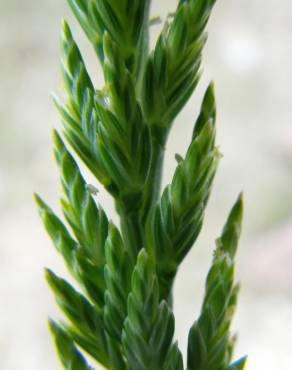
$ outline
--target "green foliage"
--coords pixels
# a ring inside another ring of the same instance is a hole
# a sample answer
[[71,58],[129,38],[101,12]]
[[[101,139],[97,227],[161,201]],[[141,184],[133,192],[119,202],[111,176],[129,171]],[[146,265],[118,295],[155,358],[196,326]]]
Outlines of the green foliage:
[[213,262],[207,277],[204,301],[199,319],[195,322],[190,331],[188,345],[188,370],[223,370],[227,368],[231,359],[233,340],[230,336],[230,326],[237,300],[238,290],[238,285],[234,284],[234,259],[241,228],[243,204],[241,195],[233,208],[226,223],[221,236],[217,241],[217,246],[214,252]]
[[215,0],[189,0],[187,1],[181,1],[170,24],[166,24],[158,40],[155,48],[148,59],[144,76],[144,82],[142,91],[142,102],[147,120],[150,125],[162,127],[167,131],[171,123],[188,99],[197,85],[200,75],[200,67],[203,47],[206,41],[205,25],[206,25]]
[[210,100],[214,103],[213,88],[211,85],[207,91],[202,107],[202,113],[200,114],[192,140],[185,158],[180,160],[177,167],[171,184],[167,186],[162,195],[161,199],[152,209],[148,218],[146,238],[146,244],[150,251],[156,261],[161,293],[164,298],[168,297],[170,293],[173,280],[179,265],[195,241],[200,231],[202,224],[204,212],[209,196],[210,190],[217,166],[219,157],[219,153],[214,143],[215,139],[214,105],[208,106]]
[[150,369],[157,370],[166,368],[167,355],[170,350],[174,331],[174,317],[165,301],[160,301],[158,282],[154,267],[148,257],[146,252],[143,248],[138,256],[136,265],[134,269],[132,277],[131,290],[128,298],[127,317],[124,322],[124,326],[122,342],[128,365],[131,370],[139,369],[144,370]]
[[[72,370],[93,369],[86,358],[96,362],[111,370],[184,370],[183,357],[174,339],[175,321],[172,309],[172,286],[179,267],[200,233],[209,196],[220,157],[215,141],[216,129],[216,103],[213,83],[207,88],[185,158],[175,155],[178,163],[169,185],[162,192],[160,188],[165,144],[174,119],[189,99],[199,80],[203,47],[207,39],[205,31],[215,0],[180,0],[176,10],[166,21],[153,51],[149,53],[150,0],[68,0],[72,10],[95,50],[101,64],[104,76],[104,86],[99,90],[94,86],[68,24],[63,22],[61,39],[62,71],[66,96],[64,102],[55,96],[55,103],[62,117],[63,136],[77,156],[113,198],[120,221],[120,228],[108,219],[105,212],[94,198],[95,188],[86,182],[76,161],[58,133],[54,132],[54,153],[60,171],[63,194],[61,206],[68,228],[40,197],[35,196],[43,223],[57,250],[62,256],[79,290],[47,269],[46,277],[66,321],[59,323],[49,322],[63,367]],[[200,315],[191,328],[189,334],[187,360],[187,370],[244,370],[245,358],[232,364],[234,337],[229,332],[238,294],[238,286],[234,281],[234,266],[242,219],[242,197],[240,196],[232,209],[216,247],[212,264],[206,280],[205,295]]]
[[50,326],[52,333],[54,336],[57,349],[62,363],[65,369],[76,370],[93,370],[87,363],[85,359],[80,352],[76,347],[73,342],[63,329],[59,325],[52,321],[51,320]]

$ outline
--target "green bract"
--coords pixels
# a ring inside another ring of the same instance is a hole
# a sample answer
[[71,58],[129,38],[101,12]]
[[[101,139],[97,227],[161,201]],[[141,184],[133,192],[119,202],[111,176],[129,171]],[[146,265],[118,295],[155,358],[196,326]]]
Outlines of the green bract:
[[[172,288],[179,266],[197,239],[203,223],[205,210],[220,157],[215,141],[216,131],[216,106],[213,83],[207,88],[185,158],[176,155],[178,164],[170,184],[160,191],[165,144],[174,119],[189,99],[199,81],[203,46],[207,39],[205,31],[215,0],[180,0],[173,16],[168,18],[152,52],[149,52],[150,0],[68,0],[70,6],[96,52],[103,70],[105,85],[98,90],[92,82],[81,54],[67,23],[63,22],[61,42],[63,79],[67,97],[64,102],[56,97],[55,102],[62,118],[63,128],[62,135],[54,132],[54,153],[60,171],[63,194],[61,205],[68,228],[40,198],[36,196],[39,211],[47,231],[79,286],[79,290],[49,270],[45,273],[60,308],[67,320],[58,324],[51,320],[50,324],[63,367],[72,370],[92,369],[88,362],[94,361],[111,370],[244,370],[245,358],[232,364],[234,338],[229,332],[238,294],[238,285],[234,283],[234,265],[242,218],[242,196],[238,198],[217,241],[212,265],[207,277],[204,298],[200,315],[189,330],[187,356],[184,366],[182,355],[174,339],[175,319],[172,310]],[[75,159],[65,145],[61,136],[104,188],[113,196],[120,221],[120,228],[107,218],[106,213],[94,198],[95,188],[86,182]]]

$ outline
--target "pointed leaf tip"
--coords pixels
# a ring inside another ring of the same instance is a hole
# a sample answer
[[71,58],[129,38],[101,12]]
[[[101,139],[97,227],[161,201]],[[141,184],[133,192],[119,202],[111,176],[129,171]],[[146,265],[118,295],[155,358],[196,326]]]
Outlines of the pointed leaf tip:
[[215,85],[213,81],[212,80],[209,84],[205,93],[203,101],[206,103],[209,102],[209,106],[212,105],[214,106],[215,104]]
[[104,43],[106,43],[111,42],[111,38],[108,31],[106,29],[103,34],[103,39]]
[[247,362],[247,356],[243,357],[228,367],[227,370],[244,370],[245,366]]
[[45,268],[44,271],[46,281],[49,283],[49,282],[55,274],[48,268]]
[[61,20],[61,24],[62,36],[67,39],[68,38],[72,38],[72,34],[68,23],[64,18]]
[[215,92],[215,85],[214,81],[211,81],[208,86],[208,90],[211,92],[212,92],[213,95],[215,95],[214,90]]
[[243,216],[244,206],[244,199],[243,192],[241,192],[238,197],[235,204],[232,209],[229,216],[229,219],[233,221],[241,224]]
[[33,193],[33,196],[35,201],[37,205],[40,210],[47,209],[48,207],[47,205],[37,193]]
[[238,198],[237,202],[241,202],[243,207],[244,199],[244,195],[243,191],[241,191],[238,197]]
[[144,247],[139,253],[137,259],[137,266],[140,266],[142,263],[142,265],[146,263],[148,259],[148,255]]
[[221,249],[225,252],[229,254],[232,259],[234,259],[238,244],[239,238],[240,238],[242,222],[243,218],[243,195],[241,192],[230,212],[226,223],[223,229],[222,234],[218,241]]
[[215,93],[214,84],[212,81],[208,86],[204,95],[201,107],[200,113],[195,124],[195,126],[193,132],[193,138],[198,137],[206,124],[211,123],[213,127],[215,127],[216,119],[216,104]]
[[54,336],[56,332],[58,327],[57,323],[51,318],[49,318],[48,321],[48,325],[49,329],[52,333]]
[[52,132],[53,140],[55,141],[56,140],[60,140],[60,137],[58,131],[55,129],[53,129]]
[[65,145],[61,137],[61,136],[58,132],[58,131],[54,129],[52,133],[53,141],[55,148],[57,151],[61,151],[65,149]]
[[112,55],[113,51],[113,42],[110,35],[106,30],[103,35],[103,45],[104,53],[106,57],[110,57]]

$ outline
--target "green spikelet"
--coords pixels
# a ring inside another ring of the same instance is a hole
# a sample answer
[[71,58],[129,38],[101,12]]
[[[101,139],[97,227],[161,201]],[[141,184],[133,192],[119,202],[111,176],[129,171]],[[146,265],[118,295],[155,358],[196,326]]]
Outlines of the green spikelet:
[[62,222],[38,195],[35,195],[35,199],[39,210],[40,215],[47,232],[52,240],[57,250],[63,257],[69,269],[73,275],[76,275],[76,262],[75,253],[77,249],[78,245],[74,239],[70,235],[66,227]]
[[240,234],[241,228],[243,206],[242,201],[242,197],[240,196],[233,208],[226,223],[221,236],[217,241],[217,247],[214,253],[214,257],[212,265],[207,277],[205,292],[205,296],[200,317],[194,324],[191,329],[189,334],[188,351],[188,370],[200,370],[207,369],[222,370],[227,368],[230,362],[230,344],[231,338],[229,330],[237,300],[238,292],[238,287],[234,282],[234,259]]
[[[241,196],[233,208],[217,244],[211,268],[207,277],[204,299],[200,315],[189,331],[186,365],[175,338],[175,322],[172,306],[173,284],[180,265],[198,238],[220,157],[216,142],[216,104],[213,83],[207,87],[193,131],[186,140],[190,142],[185,156],[175,155],[177,165],[170,183],[161,191],[165,147],[173,121],[189,99],[200,79],[203,48],[207,40],[206,29],[215,0],[179,0],[175,12],[168,16],[152,51],[149,51],[149,30],[155,20],[150,18],[151,0],[68,0],[69,5],[95,51],[102,68],[104,86],[96,87],[87,70],[85,62],[68,23],[63,20],[61,36],[61,68],[65,98],[53,97],[62,120],[62,133],[53,132],[55,158],[59,169],[62,188],[61,206],[66,225],[39,196],[35,197],[44,226],[72,276],[70,284],[47,268],[46,277],[63,317],[59,324],[50,320],[50,326],[62,366],[68,370],[92,370],[98,364],[109,370],[244,370],[246,358],[233,362],[232,356],[235,339],[231,334],[231,323],[238,296],[238,285],[234,283],[235,258],[241,227],[243,205]],[[121,224],[116,225],[109,219],[99,203],[99,189],[103,187],[112,197]],[[88,184],[85,175],[87,169],[93,174],[93,184]],[[79,161],[86,167],[81,169]],[[189,292],[195,297],[197,292]]]
[[[69,337],[71,336],[71,340],[75,340],[79,346],[80,346],[98,361],[101,363],[106,365],[107,361],[107,355],[104,348],[106,348],[102,322],[99,317],[99,316],[94,307],[84,296],[79,293],[69,284],[64,280],[58,277],[48,269],[46,273],[47,280],[56,297],[56,300],[59,306],[71,323],[70,329],[65,331],[70,332]],[[82,342],[82,338],[84,338],[84,343]],[[79,336],[81,340],[77,340]]]
[[166,370],[182,370],[184,369],[183,364],[183,360],[182,355],[178,347],[177,343],[175,343],[170,350],[167,356],[163,369]]
[[105,325],[109,333],[118,341],[120,341],[122,333],[124,321],[127,315],[127,300],[131,285],[131,279],[132,267],[129,261],[129,255],[125,247],[118,229],[112,224],[110,227],[110,232],[106,244],[106,263],[104,272],[106,284],[104,318]]
[[81,246],[84,248],[84,253],[93,261],[101,266],[104,266],[105,258],[104,246],[108,233],[108,220],[102,208],[97,206],[85,182],[75,161],[66,148],[59,135],[54,131],[55,153],[56,160],[60,168],[62,185],[67,199],[62,201],[62,205],[65,216]]
[[148,29],[147,25],[149,13],[150,0],[113,0],[115,1],[103,0],[98,1],[92,0],[67,0],[70,6],[84,31],[93,45],[102,63],[104,62],[103,36],[105,32],[108,32],[116,43],[118,44],[122,54],[123,59],[129,71],[134,74],[138,74],[144,59],[144,55],[147,51],[148,41]]
[[76,347],[73,342],[66,333],[61,327],[56,323],[52,321],[50,323],[50,328],[55,340],[56,347],[60,357],[61,362],[65,369],[76,370],[93,370],[87,363],[84,357]]
[[213,90],[211,85],[207,91],[202,107],[201,113],[196,124],[192,142],[184,159],[180,160],[175,172],[173,179],[170,185],[166,187],[158,204],[154,206],[147,223],[146,245],[150,253],[156,261],[160,287],[160,293],[163,298],[167,299],[170,293],[173,280],[179,265],[195,241],[201,229],[204,212],[207,202],[220,155],[215,145],[215,129],[214,114],[215,108]]
[[158,39],[155,49],[148,59],[144,77],[145,80],[143,92],[143,107],[148,120],[153,126],[161,126],[168,130],[170,125],[175,117],[184,105],[197,85],[200,75],[200,70],[202,51],[204,45],[206,41],[205,27],[215,1],[198,0],[180,1],[171,23],[166,25]]
[[174,319],[170,310],[165,301],[160,301],[159,296],[158,284],[154,269],[145,251],[146,250],[142,250],[139,255],[133,272],[131,290],[128,300],[128,316],[124,324],[123,340],[122,341],[127,361],[131,370],[139,369],[144,370],[151,369],[156,370],[165,368],[167,355],[171,348],[171,344],[174,332]]

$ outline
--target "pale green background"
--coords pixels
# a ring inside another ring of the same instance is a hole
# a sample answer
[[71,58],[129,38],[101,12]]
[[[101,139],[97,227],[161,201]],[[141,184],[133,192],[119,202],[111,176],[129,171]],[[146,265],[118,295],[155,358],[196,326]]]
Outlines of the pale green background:
[[[204,56],[204,73],[199,89],[175,123],[169,142],[165,173],[165,184],[169,181],[174,169],[174,152],[185,153],[203,90],[210,79],[215,79],[218,101],[218,142],[224,154],[212,194],[202,235],[184,263],[178,275],[175,292],[175,303],[177,335],[184,352],[188,328],[197,316],[202,297],[203,280],[210,262],[215,238],[218,234],[228,211],[240,190],[245,190],[246,206],[244,233],[238,259],[238,277],[242,283],[242,292],[234,328],[240,332],[236,355],[250,355],[248,370],[288,370],[292,368],[292,160],[292,41],[292,3],[288,0],[220,0],[211,19],[209,30],[210,37]],[[60,190],[57,170],[52,158],[51,143],[51,128],[59,126],[59,119],[49,95],[52,90],[60,90],[58,47],[60,23],[62,15],[69,20],[96,83],[101,84],[101,75],[91,48],[72,17],[64,0],[0,0],[0,254],[0,368],[4,370],[60,370],[46,325],[47,316],[60,317],[43,277],[43,266],[49,266],[62,275],[64,268],[42,227],[32,200],[32,191],[38,191],[59,211],[57,198]],[[165,16],[167,9],[174,9],[175,1],[155,0],[152,14]],[[98,199],[114,219],[111,200],[102,190]],[[159,29],[156,25],[153,29],[153,38]]]

